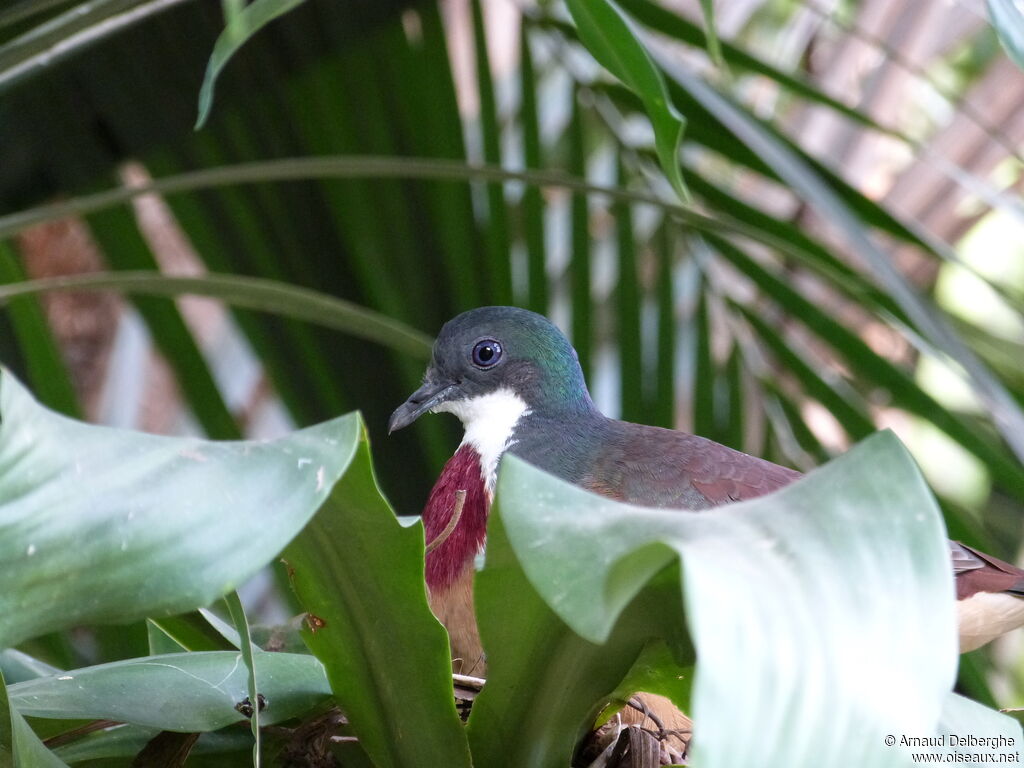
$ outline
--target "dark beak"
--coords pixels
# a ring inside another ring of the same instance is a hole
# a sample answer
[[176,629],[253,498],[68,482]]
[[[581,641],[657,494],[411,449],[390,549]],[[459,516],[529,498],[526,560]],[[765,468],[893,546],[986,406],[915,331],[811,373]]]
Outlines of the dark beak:
[[405,402],[394,411],[389,420],[389,434],[407,426],[416,420],[419,416],[449,399],[457,390],[457,386],[447,381],[434,381],[428,378],[427,382],[413,393]]

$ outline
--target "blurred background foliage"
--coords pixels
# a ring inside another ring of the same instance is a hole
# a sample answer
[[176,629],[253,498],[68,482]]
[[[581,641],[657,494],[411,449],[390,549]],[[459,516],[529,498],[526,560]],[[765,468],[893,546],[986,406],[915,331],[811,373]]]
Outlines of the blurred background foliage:
[[[229,4],[183,0],[20,0],[0,16],[0,283],[127,269],[197,277],[209,272],[266,278],[332,295],[432,335],[448,317],[473,306],[513,303],[547,314],[572,337],[601,410],[628,419],[685,429],[790,466],[807,470],[880,427],[892,427],[909,446],[942,500],[951,535],[1012,561],[1020,558],[1024,468],[1006,438],[1024,400],[1024,211],[1021,202],[1024,76],[1003,52],[980,1],[720,0],[714,5],[722,62],[709,58],[698,1],[619,0],[668,70],[671,98],[687,122],[680,159],[692,201],[682,210],[658,167],[653,134],[640,101],[584,55],[562,4],[483,0],[309,0],[258,33],[225,65],[207,125],[195,131],[199,87]],[[459,439],[454,419],[430,419],[385,440],[387,414],[416,386],[425,347],[383,344],[290,319],[286,305],[259,312],[208,299],[63,292],[9,299],[0,315],[0,357],[51,407],[98,422],[167,433],[265,437],[359,408],[366,416],[382,485],[401,514],[417,514],[436,473]],[[907,312],[898,290],[857,244],[865,237],[882,249],[906,282],[953,327],[1009,395],[995,401]],[[1012,636],[963,658],[960,682],[968,694],[990,704],[1019,705],[1024,682],[1022,637]],[[146,652],[144,627],[53,636],[31,648],[64,668]],[[179,178],[175,191],[92,210],[83,196],[218,167],[223,173]],[[268,582],[246,594],[257,615],[281,610]],[[823,197],[792,181],[808,175]],[[230,287],[209,291],[231,300]]]

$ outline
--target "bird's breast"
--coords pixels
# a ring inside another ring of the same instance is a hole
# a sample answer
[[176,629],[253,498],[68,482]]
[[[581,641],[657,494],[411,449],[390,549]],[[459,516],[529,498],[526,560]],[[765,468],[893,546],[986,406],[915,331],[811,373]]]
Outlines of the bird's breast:
[[426,543],[433,542],[446,530],[455,511],[457,491],[463,490],[466,494],[457,523],[438,546],[426,555],[426,582],[432,593],[449,589],[466,567],[471,566],[474,559],[484,545],[490,500],[485,484],[480,455],[470,444],[464,443],[447,463],[431,491],[423,513]]

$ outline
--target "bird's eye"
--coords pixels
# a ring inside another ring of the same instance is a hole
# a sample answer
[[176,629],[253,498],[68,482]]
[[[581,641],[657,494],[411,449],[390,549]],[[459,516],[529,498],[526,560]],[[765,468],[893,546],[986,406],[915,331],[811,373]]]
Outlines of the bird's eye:
[[472,353],[472,360],[475,365],[482,368],[488,368],[494,365],[500,360],[502,353],[502,349],[501,345],[498,341],[491,339],[487,339],[479,342],[474,346]]

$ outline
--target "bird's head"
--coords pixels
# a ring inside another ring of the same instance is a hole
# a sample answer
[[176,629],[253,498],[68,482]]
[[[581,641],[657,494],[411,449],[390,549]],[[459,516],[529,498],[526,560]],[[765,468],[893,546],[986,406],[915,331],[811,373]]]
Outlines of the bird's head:
[[456,414],[467,427],[478,419],[504,416],[514,422],[527,411],[555,417],[593,408],[575,351],[562,333],[543,316],[523,309],[499,306],[478,308],[459,315],[444,325],[433,347],[432,359],[421,386],[391,416],[388,430],[392,432],[408,425],[424,413],[444,411]]

